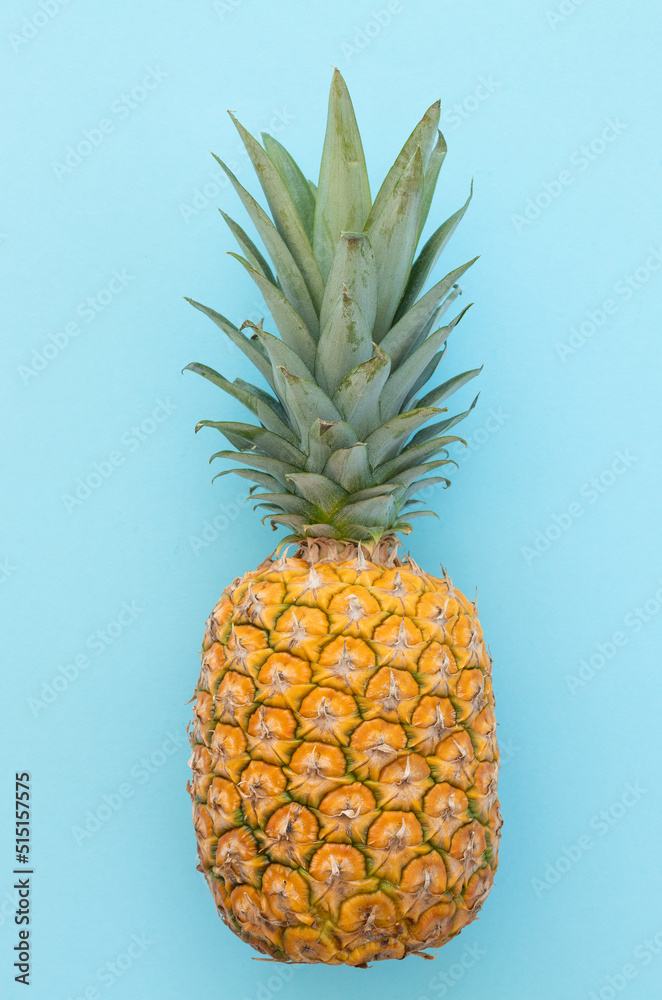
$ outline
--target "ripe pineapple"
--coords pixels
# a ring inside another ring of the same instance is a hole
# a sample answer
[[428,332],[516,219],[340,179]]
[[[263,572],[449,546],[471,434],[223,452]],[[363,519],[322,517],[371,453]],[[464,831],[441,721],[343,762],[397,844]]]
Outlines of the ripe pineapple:
[[239,329],[223,316],[193,301],[250,358],[272,391],[225,378],[201,363],[188,366],[247,406],[259,423],[200,421],[220,431],[234,448],[212,456],[242,463],[231,471],[255,483],[250,492],[273,526],[290,529],[274,556],[227,587],[207,622],[194,714],[191,794],[200,863],[223,921],[246,942],[277,961],[365,966],[369,961],[413,955],[443,944],[475,918],[493,883],[501,822],[496,790],[498,763],[490,664],[475,606],[444,577],[434,577],[398,554],[397,532],[408,533],[411,520],[430,512],[417,509],[416,491],[448,480],[435,472],[448,464],[449,430],[470,411],[449,418],[440,404],[479,372],[470,370],[423,391],[443,355],[447,336],[466,310],[443,327],[437,322],[459,293],[457,282],[472,262],[457,268],[421,296],[429,273],[467,208],[468,202],[440,227],[414,258],[446,147],[438,128],[439,103],[428,110],[407,141],[372,202],[354,110],[341,75],[335,71],[318,187],[307,181],[283,145],[265,134],[263,147],[236,122],[271,209],[271,219],[219,159],[267,249],[271,264],[237,222],[224,216],[241,249],[238,259],[259,287],[281,337],[247,321]]

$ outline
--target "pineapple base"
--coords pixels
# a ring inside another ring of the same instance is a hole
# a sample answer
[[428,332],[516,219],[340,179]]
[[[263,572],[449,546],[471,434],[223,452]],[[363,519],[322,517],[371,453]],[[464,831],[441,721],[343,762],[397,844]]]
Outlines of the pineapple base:
[[409,558],[397,558],[398,540],[391,534],[370,547],[323,538],[305,539],[292,556],[272,557],[228,587],[207,622],[192,728],[191,793],[200,869],[208,881],[219,914],[230,929],[259,952],[281,962],[341,964],[365,968],[370,961],[401,958],[443,945],[476,917],[494,881],[502,822],[496,793],[498,757],[490,661],[474,605],[448,580],[425,573]]

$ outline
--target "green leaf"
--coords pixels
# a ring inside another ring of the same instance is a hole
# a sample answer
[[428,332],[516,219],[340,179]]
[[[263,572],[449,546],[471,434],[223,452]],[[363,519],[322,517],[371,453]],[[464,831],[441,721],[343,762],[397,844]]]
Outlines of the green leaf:
[[408,409],[418,408],[418,404],[412,402],[413,398],[420,389],[426,385],[435,372],[445,353],[447,344],[444,344],[441,350],[436,353],[412,385],[406,397],[400,406],[401,411]]
[[350,498],[350,502],[358,502],[387,495],[393,497],[397,502],[404,494],[404,488],[399,484],[393,483],[374,485],[357,492]]
[[357,302],[344,291],[332,311],[320,335],[315,362],[315,379],[328,394],[332,395],[344,377],[356,367],[372,357],[372,340],[371,331]]
[[315,382],[295,375],[281,366],[279,370],[284,378],[285,407],[298,430],[301,440],[306,440],[311,427],[318,418],[324,421],[335,421],[341,419],[341,415],[331,400]]
[[458,226],[468,207],[473,193],[473,183],[466,203],[434,232],[424,246],[413,265],[405,291],[396,313],[396,320],[400,318],[413,304],[424,286],[431,271]]
[[397,515],[397,510],[395,501],[391,495],[386,495],[349,504],[340,509],[333,519],[333,524],[341,530],[349,522],[359,525],[366,529],[379,528],[379,536],[393,524]]
[[243,451],[254,449],[263,454],[291,464],[298,468],[305,468],[306,455],[286,440],[275,433],[258,426],[232,421],[216,421],[202,420],[196,426],[196,432],[203,427],[211,427],[218,430],[236,447]]
[[347,422],[353,427],[360,438],[364,439],[379,423],[379,398],[390,372],[391,359],[378,348],[376,353],[372,358],[353,369],[342,381],[334,393],[333,400]]
[[372,482],[372,476],[367,453],[367,446],[363,443],[358,443],[349,447],[336,450],[330,456],[324,468],[324,474],[351,493],[367,488]]
[[256,483],[268,490],[274,492],[279,492],[283,485],[276,479],[268,474],[250,468],[246,469],[234,468],[217,473],[213,478],[212,482],[219,478],[230,474],[234,474],[240,477]]
[[307,472],[322,473],[329,458],[335,450],[352,446],[357,440],[355,432],[350,425],[342,421],[326,421],[318,419],[311,426],[308,436],[308,456],[305,467]]
[[448,458],[444,458],[436,461],[415,465],[394,475],[394,480],[406,487],[422,476],[444,465],[451,464],[457,466],[455,462]]
[[306,178],[291,155],[280,142],[268,133],[262,132],[263,143],[267,153],[274,164],[288,189],[307,236],[312,246],[314,226],[315,197]]
[[288,246],[303,276],[317,310],[320,306],[323,294],[323,281],[308,238],[294,203],[286,185],[273,162],[259,143],[230,113],[231,118],[237,129],[252,162],[270,208],[276,227]]
[[354,428],[344,421],[339,421],[327,422],[321,421],[321,437],[332,450],[336,450],[349,447],[357,443],[357,436]]
[[448,326],[438,329],[427,338],[420,347],[411,354],[388,379],[381,396],[380,409],[382,420],[388,420],[400,411],[402,404],[415,389],[418,379],[438,352],[462,317],[470,307],[469,304]]
[[327,125],[322,156],[317,194],[314,227],[314,250],[323,278],[328,275],[341,233],[347,231],[362,232],[371,206],[368,177],[361,140],[351,100],[341,73],[335,69],[330,92]]
[[253,413],[265,427],[284,438],[292,444],[298,444],[298,440],[290,428],[275,411],[272,404],[277,402],[267,396],[268,402],[244,388],[229,381],[208,366],[197,363],[191,363],[183,370],[190,370],[207,379],[233,397]]
[[254,336],[263,346],[273,369],[272,375],[276,374],[279,366],[285,367],[294,374],[313,380],[313,374],[296,353],[283,341],[260,327],[250,324],[255,331]]
[[301,315],[310,324],[310,328],[315,334],[317,329],[317,313],[302,274],[286,243],[265,211],[239,182],[228,166],[213,152],[213,157],[226,173],[259,234],[275,267],[281,287]]
[[287,424],[288,420],[286,412],[281,402],[260,388],[240,378],[235,378],[233,381],[234,385],[241,389],[245,390],[265,403],[280,416],[283,421]]
[[212,154],[227,175],[258,232],[274,265],[282,290],[309,326],[315,336],[318,325],[316,308],[312,299],[302,272],[288,246],[267,214],[257,202],[241,184],[222,160]]
[[429,213],[440,170],[447,152],[447,146],[442,133],[438,130],[436,144],[433,149],[425,171],[423,194],[420,210],[419,239],[424,227]]
[[273,387],[272,369],[267,359],[263,355],[230,321],[220,314],[190,298],[186,298],[187,302],[210,318],[244,354],[260,372],[268,383]]
[[264,494],[254,494],[251,499],[261,501],[257,506],[264,506],[270,509],[278,509],[284,513],[298,515],[309,519],[317,517],[317,513],[313,505],[303,498],[290,493],[268,493]]
[[295,473],[288,476],[288,480],[294,484],[303,497],[326,515],[330,515],[347,496],[347,492],[335,482],[323,475],[308,473]]
[[450,480],[445,477],[431,477],[419,480],[408,487],[403,496],[403,501],[408,502],[419,491],[435,485],[441,482],[446,484],[446,486],[450,485]]
[[415,445],[423,443],[436,434],[441,434],[449,430],[466,417],[472,411],[476,404],[478,399],[478,394],[467,410],[461,413],[432,425],[418,432],[412,440],[412,444]]
[[314,377],[312,373],[296,353],[281,340],[259,327],[254,327],[255,331],[254,335],[263,346],[267,354],[272,367],[272,383],[281,400],[285,400],[285,382],[281,370],[282,366],[295,375],[314,381]]
[[425,422],[440,412],[438,408],[429,407],[410,411],[400,414],[385,422],[370,434],[366,441],[368,449],[370,463],[373,469],[397,455],[405,441]]
[[313,368],[316,350],[316,345],[304,321],[281,290],[257,271],[243,258],[233,252],[231,256],[235,257],[245,268],[260,290],[283,340],[301,359],[309,369]]
[[338,242],[326,285],[320,313],[320,329],[324,328],[338,299],[346,286],[348,295],[357,302],[371,331],[374,325],[377,306],[377,278],[374,258],[368,237],[363,233],[342,233]]
[[439,519],[439,516],[435,511],[427,511],[408,512],[406,516],[411,520],[415,518],[426,516],[432,516]]
[[400,474],[442,450],[450,443],[459,442],[466,445],[465,441],[460,438],[451,436],[449,437],[440,437],[419,445],[411,445],[406,448],[395,458],[378,467],[373,469],[375,480],[382,483],[396,479],[400,482]]
[[294,515],[266,515],[262,520],[262,524],[266,520],[270,520],[272,528],[276,531],[276,525],[281,524],[293,529],[297,534],[289,538],[298,538],[305,534],[306,522],[306,518]]
[[219,211],[237,241],[245,256],[253,267],[260,272],[273,283],[277,285],[277,280],[272,271],[268,263],[258,248],[241,227],[228,215],[219,208]]
[[389,199],[405,168],[410,161],[417,148],[421,149],[424,168],[433,152],[440,115],[440,101],[437,101],[426,111],[422,119],[417,124],[405,143],[385,178],[374,201],[368,222],[368,225],[378,216]]
[[418,400],[416,405],[421,406],[437,405],[445,400],[479,374],[482,370],[482,365],[480,368],[464,372],[448,380],[430,391]]
[[391,357],[394,368],[398,367],[409,352],[419,333],[421,328],[433,315],[440,302],[451,290],[453,286],[459,279],[478,258],[477,257],[448,274],[436,284],[411,307],[396,323],[384,338],[380,346]]
[[221,450],[210,457],[210,463],[218,458],[236,461],[268,474],[281,483],[283,488],[287,489],[287,475],[298,470],[296,466],[278,459],[254,453],[239,452],[227,450]]
[[423,163],[421,151],[418,147],[382,209],[366,229],[374,255],[377,274],[378,293],[377,310],[374,328],[374,340],[379,343],[388,331],[408,280],[418,239],[418,224],[423,178]]

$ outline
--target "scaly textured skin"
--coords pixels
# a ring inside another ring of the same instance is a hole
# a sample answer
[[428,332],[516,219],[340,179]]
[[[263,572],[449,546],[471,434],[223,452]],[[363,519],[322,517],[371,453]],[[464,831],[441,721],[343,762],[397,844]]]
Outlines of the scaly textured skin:
[[498,759],[490,661],[474,605],[444,579],[425,574],[411,559],[397,560],[394,540],[383,539],[368,558],[360,547],[317,539],[301,547],[295,556],[271,560],[228,586],[207,624],[194,713],[191,793],[200,869],[206,876],[222,919],[244,941],[278,961],[366,966],[369,961],[402,957],[444,944],[475,918],[494,881],[501,821],[496,791]]

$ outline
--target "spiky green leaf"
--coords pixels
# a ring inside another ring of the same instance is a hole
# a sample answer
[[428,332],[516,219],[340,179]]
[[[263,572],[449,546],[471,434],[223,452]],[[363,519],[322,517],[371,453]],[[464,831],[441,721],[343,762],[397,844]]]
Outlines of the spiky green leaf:
[[411,307],[396,323],[384,338],[380,346],[391,357],[394,368],[399,366],[409,352],[421,329],[434,313],[442,299],[448,294],[459,279],[478,258],[476,257],[448,274],[436,284]]
[[245,257],[254,268],[259,271],[269,280],[274,284],[278,283],[268,263],[257,246],[239,225],[227,214],[223,210],[219,209],[221,215],[237,241]]
[[404,170],[418,147],[422,150],[423,166],[425,169],[434,149],[440,115],[440,101],[436,101],[425,113],[421,120],[417,124],[401,149],[393,165],[387,174],[378,192],[370,213],[369,224],[378,216],[389,199]]
[[437,330],[428,337],[419,348],[410,355],[389,378],[382,393],[380,403],[380,411],[382,420],[388,420],[399,412],[403,403],[415,389],[420,377],[445,342],[452,331],[469,308],[469,304],[450,324]]
[[424,406],[437,405],[443,402],[458,390],[479,374],[482,370],[482,366],[479,368],[470,370],[455,376],[431,390],[417,401],[417,406]]
[[373,468],[386,462],[398,454],[406,440],[424,423],[440,412],[439,408],[429,407],[403,413],[387,421],[374,430],[368,437],[366,441],[370,463]]
[[227,175],[262,239],[276,271],[281,289],[291,301],[315,336],[318,328],[317,312],[302,272],[287,244],[267,214],[258,203],[240,183],[226,164],[218,157],[212,154]]
[[283,340],[303,361],[311,369],[314,365],[316,346],[308,328],[302,318],[281,290],[257,271],[243,258],[236,254],[231,254],[242,264],[260,290]]
[[348,295],[357,302],[371,331],[374,325],[377,306],[377,277],[374,258],[368,237],[363,233],[342,233],[338,242],[326,285],[320,313],[320,329],[324,328],[338,299],[346,287]]
[[413,446],[424,443],[431,437],[444,433],[466,418],[476,405],[478,398],[478,394],[466,411],[449,418],[448,418],[421,430],[415,436],[412,441]]
[[309,431],[316,419],[327,421],[342,420],[341,414],[331,400],[315,382],[295,375],[280,366],[280,371],[284,380],[284,403],[290,417],[298,429],[301,440],[305,441],[308,437]]
[[309,184],[301,170],[291,155],[280,142],[268,133],[263,132],[262,137],[265,150],[274,164],[288,189],[307,236],[312,246],[314,227],[315,198]]
[[272,404],[277,402],[264,394],[267,400],[226,379],[216,371],[205,365],[197,363],[191,363],[183,370],[190,370],[210,381],[230,395],[252,412],[268,430],[273,431],[294,445],[298,445],[298,439],[291,429],[276,412]]
[[244,452],[252,450],[290,464],[298,468],[304,468],[306,460],[306,455],[286,440],[273,432],[257,426],[234,421],[216,421],[202,420],[196,426],[196,432],[203,427],[211,427],[218,430],[236,447]]
[[451,436],[442,436],[418,445],[411,445],[403,449],[397,457],[384,463],[380,466],[374,469],[375,480],[381,483],[393,480],[400,481],[400,474],[424,461],[429,457],[443,450],[450,444],[456,442],[467,444],[462,438]]
[[358,366],[345,377],[334,393],[333,400],[346,421],[351,424],[360,438],[364,438],[379,422],[379,402],[380,394],[389,375],[391,364],[388,356],[378,349],[374,357]]
[[327,515],[331,515],[336,508],[346,499],[348,492],[331,479],[323,475],[310,473],[293,473],[288,476],[288,480],[294,483],[301,496]]
[[344,81],[339,71],[335,69],[330,92],[327,125],[323,149],[317,193],[314,226],[314,250],[323,278],[327,278],[341,233],[346,231],[359,232],[363,230],[371,205],[368,177],[361,140],[351,100]]
[[378,284],[377,310],[374,328],[373,339],[379,344],[388,330],[405,288],[410,272],[418,238],[418,222],[423,180],[423,162],[421,150],[417,148],[383,207],[366,229],[374,255]]
[[230,114],[248,153],[265,195],[277,229],[288,246],[303,276],[316,308],[320,306],[323,293],[323,281],[310,242],[289,191],[276,167],[264,149],[250,133]]
[[438,130],[437,140],[429,159],[425,173],[423,193],[420,209],[419,238],[425,226],[438,180],[439,173],[447,152],[447,146],[443,134]]
[[186,301],[213,321],[244,354],[260,372],[268,383],[273,387],[273,380],[272,369],[267,358],[224,316],[190,298],[186,298]]
[[372,355],[372,337],[371,330],[357,302],[343,291],[331,312],[325,326],[321,332],[315,360],[315,379],[329,395],[333,394],[342,380],[357,366],[369,360]]
[[438,258],[445,248],[467,210],[473,194],[473,183],[466,203],[440,226],[431,236],[424,246],[414,263],[401,301],[395,315],[396,321],[414,304]]
[[336,450],[329,456],[324,469],[325,475],[332,479],[351,494],[368,487],[372,481],[372,474],[368,460],[367,447],[364,443],[358,443],[349,447]]

